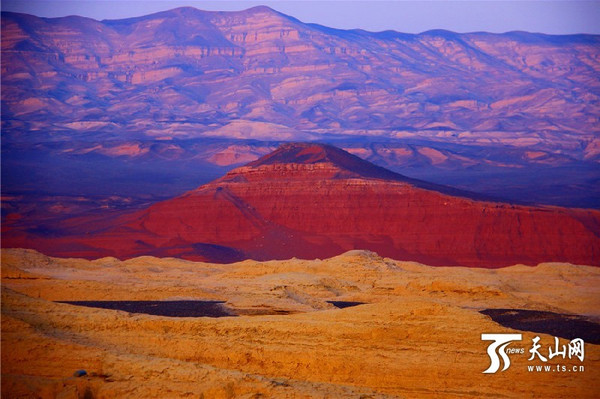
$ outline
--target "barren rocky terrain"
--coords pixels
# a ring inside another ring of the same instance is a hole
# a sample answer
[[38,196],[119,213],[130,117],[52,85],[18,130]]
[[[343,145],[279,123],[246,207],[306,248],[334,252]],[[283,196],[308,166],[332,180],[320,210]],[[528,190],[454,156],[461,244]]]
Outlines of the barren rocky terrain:
[[[383,258],[371,252],[354,251],[329,259],[258,262],[250,260],[228,265],[197,263],[170,258],[141,257],[122,262],[112,258],[94,260],[48,258],[32,250],[2,250],[2,396],[8,398],[36,397],[55,398],[170,397],[238,398],[285,397],[291,398],[480,397],[596,397],[600,389],[597,366],[600,359],[600,346],[585,342],[585,360],[555,358],[546,364],[585,365],[585,372],[527,372],[527,366],[543,364],[539,360],[527,361],[534,336],[540,336],[543,355],[554,342],[554,335],[541,332],[517,331],[501,326],[478,311],[490,308],[529,309],[584,316],[597,325],[600,320],[600,268],[563,264],[541,264],[535,267],[516,266],[495,270],[435,267]],[[240,316],[216,318],[179,318],[138,314],[64,304],[54,301],[109,300],[173,300],[177,299],[221,300]],[[511,343],[511,347],[525,349],[525,354],[510,354],[511,366],[505,371],[483,375],[490,362],[481,333],[523,333],[523,341]],[[357,306],[339,309],[327,302],[333,300],[364,302]],[[79,369],[87,370],[87,377],[72,376]],[[559,337],[563,344],[574,337]]]
[[[2,73],[8,90],[3,93],[5,125],[16,128],[23,125],[34,135],[87,133],[121,135],[123,131],[138,132],[138,137],[173,137],[205,135],[249,139],[309,139],[328,134],[403,136],[418,135],[452,142],[457,134],[463,143],[488,143],[493,139],[523,147],[541,141],[550,149],[575,150],[574,143],[588,143],[579,149],[586,159],[596,159],[599,155],[594,134],[598,132],[598,37],[593,35],[552,36],[522,32],[459,34],[440,30],[414,35],[391,32],[374,33],[358,30],[343,31],[305,23],[264,6],[237,12],[208,12],[190,8],[181,8],[137,18],[99,21],[76,16],[50,19],[21,14],[3,13]],[[147,151],[142,147],[131,145],[114,148],[100,147],[89,150],[101,153],[136,155]]]
[[[343,147],[368,160],[409,176],[514,200],[574,207],[600,207],[599,174],[599,37],[594,35],[556,36],[522,32],[461,34],[439,30],[415,34],[334,29],[306,23],[263,6],[237,12],[208,12],[186,7],[132,19],[98,21],[84,17],[42,18],[24,14],[2,13],[2,177],[10,205],[22,212],[36,212],[30,204],[52,198],[44,213],[77,210],[83,193],[99,209],[107,202],[117,207],[121,201],[143,202],[146,197],[172,197],[206,182],[228,170],[264,155],[284,141],[322,140]],[[145,190],[134,189],[142,181]]]
[[[600,216],[600,35],[556,36],[524,32],[460,34],[441,30],[412,34],[335,29],[303,22],[264,6],[237,12],[208,12],[185,7],[136,18],[99,21],[83,17],[47,18],[3,12],[1,24],[2,142],[1,389],[3,398],[111,399],[116,398],[562,398],[597,398],[600,391]],[[523,338],[508,345],[509,368],[491,374],[483,373],[490,365],[484,333],[521,333]],[[548,349],[576,338],[585,339],[585,357],[551,357]],[[536,336],[548,361],[528,357]],[[176,312],[208,312],[201,316],[176,318]],[[527,369],[549,364],[551,371]]]

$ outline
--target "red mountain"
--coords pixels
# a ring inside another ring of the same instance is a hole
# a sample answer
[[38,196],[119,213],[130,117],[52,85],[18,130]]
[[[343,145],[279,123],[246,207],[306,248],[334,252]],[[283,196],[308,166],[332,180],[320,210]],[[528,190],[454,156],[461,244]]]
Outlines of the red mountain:
[[600,265],[600,211],[514,205],[475,198],[468,193],[411,179],[374,165],[335,147],[319,144],[287,144],[256,161],[231,171],[223,177],[176,198],[154,204],[146,209],[118,218],[104,227],[80,221],[79,236],[27,240],[19,244],[40,249],[50,255],[96,257],[110,255],[125,258],[147,254],[223,262],[249,258],[262,260],[273,259],[330,257],[351,249],[370,249],[384,256],[405,260],[414,260],[434,265],[461,265],[483,267],[498,267],[517,263],[534,264],[547,261]]

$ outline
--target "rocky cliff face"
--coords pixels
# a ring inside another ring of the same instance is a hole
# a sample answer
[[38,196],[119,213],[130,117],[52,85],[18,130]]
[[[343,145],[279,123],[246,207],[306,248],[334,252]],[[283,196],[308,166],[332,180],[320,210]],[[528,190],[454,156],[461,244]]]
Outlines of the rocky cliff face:
[[[304,23],[263,6],[240,12],[206,12],[187,7],[133,19],[101,21],[78,17],[47,19],[3,12],[2,27],[3,122],[36,128],[35,121],[47,120],[45,128],[87,130],[109,121],[117,126],[101,126],[108,131],[123,130],[151,135],[234,134],[217,128],[238,121],[266,121],[298,130],[352,134],[382,134],[392,137],[414,134],[415,130],[442,141],[459,133],[463,141],[486,142],[493,136],[520,146],[543,140],[571,151],[578,142],[588,157],[596,156],[593,132],[598,132],[598,37],[587,35],[557,37],[517,32],[500,35],[482,33],[462,34],[436,30],[417,35],[388,32],[343,31]],[[88,126],[69,126],[74,120],[88,122]],[[486,132],[490,135],[473,135],[460,132]],[[265,134],[277,138],[277,128]],[[147,132],[149,122],[157,125]],[[577,136],[565,138],[564,131]]]
[[600,253],[600,212],[520,206],[480,200],[467,193],[407,178],[371,164],[334,147],[315,144],[288,144],[250,164],[232,171],[223,177],[174,199],[158,203],[144,210],[124,216],[100,231],[90,225],[77,236],[31,241],[30,245],[55,255],[96,257],[110,255],[124,258],[145,254],[224,262],[249,258],[264,260],[271,259],[328,257],[353,249],[368,249],[396,259],[414,260],[436,265],[462,265],[482,267],[498,267],[517,263],[534,264],[551,261],[599,265]]

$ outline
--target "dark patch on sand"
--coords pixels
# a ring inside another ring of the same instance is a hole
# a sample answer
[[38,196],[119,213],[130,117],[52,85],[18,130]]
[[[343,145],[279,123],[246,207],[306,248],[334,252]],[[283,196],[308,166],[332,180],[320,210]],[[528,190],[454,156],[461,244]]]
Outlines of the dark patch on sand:
[[349,307],[357,306],[363,304],[364,304],[364,302],[344,301],[327,301],[327,303],[329,303],[335,306],[336,307],[341,309]]
[[58,303],[63,303],[81,306],[117,310],[133,313],[139,313],[162,316],[177,317],[218,317],[235,316],[235,314],[229,310],[223,305],[224,301],[177,300],[173,301],[61,301]]
[[571,340],[577,338],[581,338],[587,343],[600,344],[600,324],[592,321],[585,317],[577,315],[563,314],[544,311],[517,309],[486,309],[479,312],[483,314],[491,317],[493,321],[505,327],[526,331],[546,334]]
[[[56,302],[80,306],[125,311],[131,313],[138,313],[161,316],[176,317],[211,317],[216,318],[220,317],[241,316],[284,315],[294,314],[299,312],[285,309],[261,308],[251,308],[231,309],[224,305],[225,301],[180,300],[172,301],[58,301]],[[340,309],[364,304],[364,302],[340,301],[326,301]]]
[[289,310],[285,309],[261,308],[235,308],[235,314],[239,316],[253,316],[276,315],[287,315],[299,313],[299,312]]

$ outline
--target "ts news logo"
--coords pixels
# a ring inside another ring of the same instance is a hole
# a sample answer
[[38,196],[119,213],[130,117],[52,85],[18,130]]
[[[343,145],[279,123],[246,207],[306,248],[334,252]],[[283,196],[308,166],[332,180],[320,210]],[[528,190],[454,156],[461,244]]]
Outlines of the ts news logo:
[[[503,367],[501,371],[508,369],[511,363],[508,354],[525,354],[525,348],[507,348],[513,341],[522,341],[522,334],[481,334],[481,340],[486,341],[494,341],[487,347],[487,353],[491,361],[490,367],[482,373],[496,373],[500,368],[502,358]],[[554,347],[548,347],[548,358],[543,355],[539,350],[543,346],[539,343],[541,337],[537,336],[532,339],[532,347],[528,352],[532,354],[528,360],[529,362],[537,360],[545,363],[556,357],[566,359],[568,354],[568,359],[577,358],[583,363],[585,355],[585,342],[580,338],[571,339],[568,345],[559,345],[559,337],[554,337]],[[585,371],[584,365],[569,365],[558,363],[560,364],[530,365],[526,366],[529,372],[580,372]]]
[[505,351],[507,346],[514,341],[522,341],[522,334],[481,334],[481,339],[485,341],[494,341],[488,347],[487,352],[491,361],[490,367],[482,373],[496,373],[500,367],[500,359],[501,357],[504,364],[502,371],[506,370],[510,365],[510,359]]

